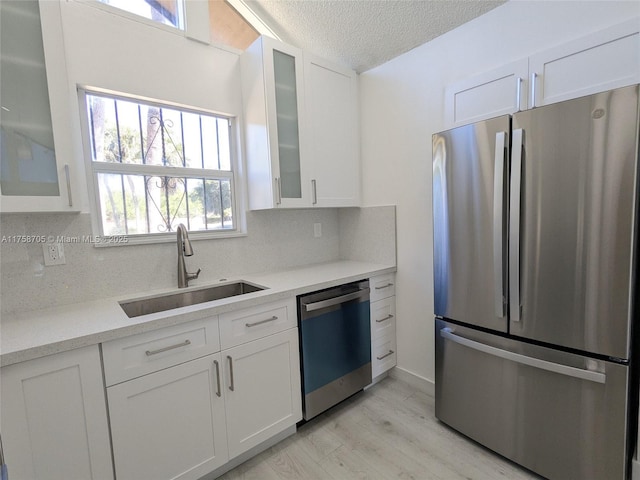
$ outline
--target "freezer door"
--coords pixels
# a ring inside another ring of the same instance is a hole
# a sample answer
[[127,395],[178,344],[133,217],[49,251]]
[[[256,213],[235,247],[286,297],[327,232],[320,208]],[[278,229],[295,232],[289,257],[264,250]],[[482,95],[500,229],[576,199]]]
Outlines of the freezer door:
[[638,85],[547,106],[514,115],[511,174],[510,235],[510,334],[589,352],[625,359],[629,357],[631,282],[633,259],[633,238],[638,130]]
[[627,469],[627,366],[593,359],[520,342],[438,321],[436,325],[436,418],[494,451],[551,480],[625,480]]
[[441,316],[503,332],[507,332],[506,301],[506,240],[508,156],[510,116],[503,116],[475,124],[461,127],[433,135],[433,198],[435,315]]

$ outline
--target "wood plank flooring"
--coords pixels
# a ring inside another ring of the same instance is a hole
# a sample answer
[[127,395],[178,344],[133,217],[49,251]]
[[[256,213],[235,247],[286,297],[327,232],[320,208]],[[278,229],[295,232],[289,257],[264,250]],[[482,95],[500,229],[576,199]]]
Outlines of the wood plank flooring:
[[435,419],[433,398],[396,379],[388,377],[366,391],[362,392],[302,426],[297,433],[220,477],[224,480],[343,480],[360,479],[383,480],[394,478],[412,480],[529,480],[542,478],[506,460],[454,431]]

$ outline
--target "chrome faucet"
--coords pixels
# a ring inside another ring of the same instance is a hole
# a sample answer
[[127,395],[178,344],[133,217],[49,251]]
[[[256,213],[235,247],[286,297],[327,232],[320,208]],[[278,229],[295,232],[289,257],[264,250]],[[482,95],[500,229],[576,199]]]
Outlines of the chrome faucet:
[[179,224],[177,228],[177,238],[178,260],[178,287],[183,288],[188,287],[189,280],[198,278],[201,268],[195,273],[187,273],[184,256],[193,256],[193,250],[190,243],[186,227],[182,224]]

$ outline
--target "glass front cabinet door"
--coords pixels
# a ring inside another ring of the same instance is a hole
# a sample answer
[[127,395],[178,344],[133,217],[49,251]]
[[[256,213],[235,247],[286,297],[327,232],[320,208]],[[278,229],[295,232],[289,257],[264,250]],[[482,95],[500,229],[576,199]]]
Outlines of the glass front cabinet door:
[[1,89],[0,94],[0,210],[6,212],[74,211],[72,184],[72,172],[70,168],[71,153],[69,92],[58,2],[13,0],[0,2],[0,47],[1,51],[0,80]]
[[241,60],[246,129],[250,209],[288,207],[310,207],[310,183],[304,162],[304,89],[302,51],[265,36],[256,40],[242,55]]

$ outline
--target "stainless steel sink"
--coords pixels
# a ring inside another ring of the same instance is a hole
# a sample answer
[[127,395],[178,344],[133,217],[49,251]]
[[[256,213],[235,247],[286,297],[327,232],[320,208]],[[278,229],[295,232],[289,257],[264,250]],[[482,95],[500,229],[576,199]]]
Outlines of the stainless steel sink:
[[201,289],[182,292],[160,296],[135,300],[120,302],[119,304],[129,318],[173,309],[230,297],[264,290],[266,288],[243,282],[235,282]]

